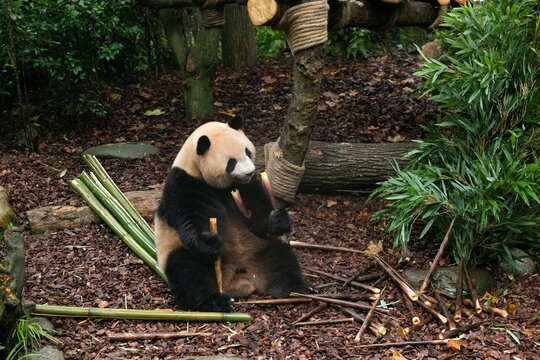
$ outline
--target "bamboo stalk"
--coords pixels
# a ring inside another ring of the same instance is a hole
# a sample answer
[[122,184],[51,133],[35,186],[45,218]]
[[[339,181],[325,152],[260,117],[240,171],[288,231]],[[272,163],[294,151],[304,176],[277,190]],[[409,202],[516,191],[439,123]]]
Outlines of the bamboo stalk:
[[454,217],[448,229],[442,242],[436,255],[426,276],[419,290],[420,293],[424,293],[431,281],[433,275],[435,271],[438,267],[440,259],[444,252],[449,241],[450,235],[456,219],[456,217]]
[[482,307],[481,307],[477,292],[476,291],[476,287],[473,280],[470,275],[467,267],[465,266],[464,265],[463,272],[464,270],[464,275],[467,283],[473,304],[473,306],[475,310],[478,314],[482,312]]
[[428,314],[428,316],[424,318],[417,324],[413,325],[410,329],[412,331],[416,331],[421,329],[421,328],[429,323],[434,320],[434,316],[432,314]]
[[438,311],[427,305],[426,305],[424,301],[418,301],[417,304],[423,308],[425,310],[429,312],[442,323],[445,324],[449,321],[448,320],[447,317],[446,317],[440,313]]
[[87,154],[82,156],[83,160],[98,177],[100,181],[121,204],[137,223],[143,232],[155,243],[155,234],[149,225],[133,206],[127,198],[108,174],[95,156]]
[[462,318],[463,296],[462,292],[464,268],[464,261],[463,256],[460,260],[458,271],[458,275],[456,287],[456,297],[454,317],[454,322],[459,323]]
[[302,322],[294,323],[294,326],[299,326],[318,325],[335,324],[349,322],[354,322],[355,320],[351,317],[352,318],[337,319],[333,319],[316,321]]
[[364,270],[360,269],[354,274],[348,278],[347,278],[343,284],[345,286],[349,284],[349,283],[353,281],[360,282],[366,282],[380,278],[381,274],[377,273],[372,273],[363,275],[359,275],[362,274]]
[[133,238],[98,200],[80,179],[76,179],[67,182],[77,194],[78,193],[93,211],[97,213],[100,218],[114,231],[129,248],[133,251],[153,270],[164,280],[168,281],[165,275],[158,266],[155,258],[148,254],[144,248],[136,241]]
[[353,301],[362,300],[375,300],[377,296],[378,295],[368,294],[359,294],[341,293],[337,293],[335,294],[324,294],[325,297],[330,298],[345,300]]
[[[346,308],[338,305],[338,308],[344,313],[348,315],[349,315],[355,319],[355,321],[362,323],[365,321],[365,317],[363,315],[359,314],[351,309]],[[383,336],[386,334],[387,330],[384,326],[372,322],[369,326],[369,330],[376,336]]]
[[202,336],[204,337],[213,335],[213,333],[195,332],[169,332],[171,333],[161,332],[148,333],[134,333],[112,334],[108,334],[108,341],[121,341],[128,342],[126,341],[146,340],[165,339],[169,339],[189,337],[197,337]]
[[312,302],[313,299],[306,297],[304,298],[300,297],[295,298],[280,298],[274,299],[252,300],[235,302],[235,305],[271,305],[292,304],[305,303]]
[[439,334],[439,338],[442,339],[447,339],[455,337],[467,331],[469,331],[477,328],[482,325],[488,324],[489,322],[490,321],[483,320],[478,322],[470,324],[465,325],[449,331]]
[[389,347],[396,347],[407,346],[430,345],[443,345],[447,344],[448,340],[449,339],[445,339],[443,340],[434,340],[412,341],[397,342],[387,343],[369,344],[363,345],[359,345],[356,347],[361,348],[366,348]]
[[457,327],[455,322],[447,306],[437,291],[434,290],[434,293],[437,300],[440,308],[444,316],[448,319],[448,323],[447,324],[449,329],[452,330],[456,328]]
[[126,231],[144,248],[149,255],[156,259],[156,244],[148,238],[145,233],[142,232],[138,225],[122,206],[101,184],[99,185],[95,182],[89,174],[83,171],[80,176],[80,178],[84,183],[97,198],[114,216],[121,224]]
[[410,299],[407,295],[406,293],[402,292],[402,295],[403,301],[408,310],[411,317],[411,322],[412,320],[413,325],[415,325],[421,322],[420,318],[418,314],[414,308],[412,303]]
[[363,251],[354,249],[336,246],[330,245],[315,244],[298,241],[290,241],[290,245],[293,247],[298,248],[306,248],[319,250],[336,251],[350,252],[357,253],[364,253]]
[[37,305],[31,315],[55,316],[77,317],[126,319],[139,320],[187,321],[194,322],[234,322],[253,321],[253,319],[248,313],[229,313],[207,312],[182,312],[166,310],[146,310],[101,308],[60,306],[48,305]]
[[308,319],[315,314],[321,311],[329,306],[329,304],[325,302],[323,302],[320,304],[315,308],[309,312],[303,315],[299,318],[292,323],[294,324],[304,321],[304,320]]
[[[315,300],[322,301],[341,306],[354,308],[362,310],[368,310],[372,307],[369,304],[356,302],[352,302],[344,300],[329,298],[323,296],[310,294],[304,294],[292,292],[290,295],[294,297],[300,297],[311,298]],[[389,309],[378,308],[376,311],[383,314],[389,314]]]
[[232,197],[240,212],[242,213],[245,218],[250,219],[252,215],[252,212],[246,208],[241,196],[239,190],[232,190],[231,193]]
[[[504,318],[508,317],[508,313],[506,310],[487,305],[480,303],[481,308],[482,307],[483,311],[488,312],[494,315],[504,317]],[[473,302],[468,298],[464,297],[462,299],[464,304],[469,306],[474,307],[474,306]],[[454,299],[454,296],[445,292],[438,292],[441,294],[449,298]],[[472,316],[472,315],[467,308],[462,308],[464,314],[468,316]]]
[[270,181],[268,177],[266,172],[261,172],[260,176],[270,202],[273,210],[277,210],[277,205],[273,192]]
[[412,301],[418,301],[418,294],[410,287],[396,275],[396,273],[389,265],[384,263],[378,256],[372,256],[376,261],[379,265],[387,274],[402,290]]
[[[216,279],[218,287],[220,293],[223,293],[223,280],[221,264],[221,257],[219,256],[215,259],[214,266],[216,275]],[[210,218],[209,223],[210,221],[210,231],[215,234],[217,234],[217,218]]]
[[[372,286],[354,281],[349,281],[349,285],[366,290],[370,291],[376,294],[380,293],[380,289],[376,288]],[[317,274],[322,275],[341,282],[345,282],[347,280],[346,279],[335,275],[311,268],[306,268],[306,270],[308,270]]]
[[371,307],[366,316],[365,320],[361,326],[354,340],[356,342],[360,342],[362,336],[365,331],[371,320],[371,318],[384,292],[384,288],[377,296],[376,300],[374,300]]

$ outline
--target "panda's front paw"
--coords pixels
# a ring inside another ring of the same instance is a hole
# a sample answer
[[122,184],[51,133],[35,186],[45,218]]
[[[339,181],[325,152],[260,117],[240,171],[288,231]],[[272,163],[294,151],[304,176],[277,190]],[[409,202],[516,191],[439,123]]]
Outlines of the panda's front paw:
[[217,234],[212,232],[203,232],[200,236],[200,240],[198,250],[200,256],[205,259],[211,260],[215,260],[220,254],[222,245],[222,241],[221,237]]
[[286,209],[273,210],[270,215],[269,220],[268,234],[274,236],[279,236],[284,234],[290,232],[292,224],[291,219]]

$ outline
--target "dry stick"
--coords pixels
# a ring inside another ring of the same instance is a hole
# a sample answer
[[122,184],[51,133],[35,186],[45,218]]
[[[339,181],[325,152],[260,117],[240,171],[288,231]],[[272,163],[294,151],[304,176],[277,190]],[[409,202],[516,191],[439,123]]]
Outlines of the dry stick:
[[333,324],[335,324],[347,322],[355,322],[354,318],[350,317],[352,318],[338,319],[333,319],[317,321],[303,322],[294,323],[294,326],[318,325]]
[[424,301],[418,301],[417,304],[423,308],[425,310],[429,312],[438,319],[441,323],[446,324],[448,321],[447,317],[446,317],[440,313],[436,310],[427,305],[426,305]]
[[252,300],[235,302],[235,305],[252,305],[250,304],[259,305],[271,305],[290,304],[307,303],[313,301],[313,299],[305,297],[306,298],[299,297],[295,298],[280,298],[274,299]]
[[432,314],[428,314],[428,316],[423,319],[417,324],[413,325],[410,329],[410,331],[416,331],[421,329],[421,328],[429,323],[434,320],[434,316]]
[[463,298],[462,293],[462,289],[464,269],[464,261],[463,256],[460,260],[458,271],[458,275],[456,287],[456,297],[454,317],[454,321],[457,323],[461,322],[462,316]]
[[467,267],[465,266],[463,270],[467,284],[469,288],[469,292],[471,296],[471,299],[474,305],[473,306],[478,314],[482,312],[482,308],[479,301],[478,296],[474,282],[470,275]]
[[374,255],[373,257],[379,265],[387,274],[402,290],[412,301],[418,301],[418,294],[410,287],[395,274],[398,273],[394,271],[389,265],[384,263],[378,256]]
[[390,343],[383,343],[373,344],[359,345],[356,347],[361,348],[365,348],[388,347],[394,347],[407,346],[430,345],[442,345],[447,344],[448,340],[449,339],[444,339],[446,340],[435,340],[413,341],[398,342]]
[[475,329],[482,325],[489,323],[489,321],[484,320],[478,322],[462,326],[452,330],[439,334],[439,338],[442,339],[447,339],[455,337],[462,333]]
[[164,332],[157,332],[153,333],[135,333],[113,334],[108,334],[108,341],[124,341],[147,340],[163,339],[178,338],[186,337],[205,336],[211,336],[213,333],[193,332],[172,332],[168,333]]
[[408,310],[410,314],[413,325],[415,325],[421,322],[421,320],[413,306],[413,305],[410,299],[406,294],[402,292],[402,295],[403,301]]
[[308,319],[315,314],[321,311],[329,306],[329,304],[325,302],[319,304],[316,308],[307,313],[303,315],[292,323],[295,324],[299,322],[301,322]]
[[447,306],[437,291],[436,292],[434,288],[434,293],[437,300],[439,304],[439,308],[440,308],[444,315],[448,320],[448,327],[451,331],[457,327],[449,310]]
[[381,297],[384,292],[384,288],[377,296],[376,300],[374,300],[370,309],[367,314],[364,322],[358,332],[354,340],[356,342],[360,342],[363,334],[369,323],[378,303],[379,303]]
[[[380,293],[380,289],[376,288],[372,286],[354,281],[350,281],[349,285],[366,290],[370,291],[376,294]],[[322,275],[323,275],[332,279],[343,282],[347,279],[328,273],[315,269],[310,268],[306,268],[306,270],[308,270],[317,274]]]
[[[214,265],[216,276],[217,283],[219,291],[221,294],[223,291],[223,287],[221,263],[221,257],[218,256],[215,261]],[[217,234],[217,219],[215,218],[210,218],[210,231],[215,234]]]
[[364,269],[361,269],[348,278],[346,280],[343,284],[344,286],[348,285],[351,281],[364,282],[365,282],[378,279],[381,275],[379,274],[368,274],[360,276],[364,271]]
[[[508,313],[506,310],[487,305],[480,303],[480,307],[481,306],[483,311],[488,312],[494,315],[504,317],[504,318],[508,317]],[[464,304],[473,307],[474,305],[472,301],[470,299],[466,298],[462,298]],[[454,300],[454,296],[445,292],[441,292],[439,293],[443,295]],[[462,308],[463,312],[468,316],[472,315],[467,308]]]
[[293,247],[298,248],[307,248],[320,250],[337,251],[349,252],[358,253],[364,253],[364,251],[360,250],[342,247],[330,245],[315,244],[298,241],[290,241],[290,245]]
[[[344,313],[354,318],[356,322],[362,322],[362,324],[365,320],[365,317],[360,314],[357,313],[351,309],[345,308],[341,306],[338,305],[338,308]],[[384,336],[386,333],[386,328],[380,324],[377,324],[372,322],[369,326],[369,330],[376,336]]]
[[427,274],[419,290],[420,293],[424,293],[431,281],[433,275],[435,271],[438,267],[440,259],[444,252],[449,241],[450,235],[456,219],[456,217],[454,217],[449,227],[441,244],[437,253]]
[[[294,297],[303,297],[312,298],[312,299],[326,302],[337,305],[354,308],[362,310],[368,310],[372,307],[370,305],[365,303],[353,302],[337,299],[324,297],[324,296],[308,294],[303,294],[292,292],[290,295]],[[375,311],[387,315],[390,313],[389,309],[379,308]]]
[[353,301],[362,300],[374,300],[378,297],[376,295],[368,294],[359,294],[341,293],[337,293],[335,294],[324,294],[325,297],[330,298],[345,300]]

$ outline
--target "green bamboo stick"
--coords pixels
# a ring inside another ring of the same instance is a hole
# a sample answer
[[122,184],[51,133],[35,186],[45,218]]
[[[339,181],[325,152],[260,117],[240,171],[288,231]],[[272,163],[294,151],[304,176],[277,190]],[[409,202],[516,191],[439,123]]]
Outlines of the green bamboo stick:
[[112,215],[99,201],[88,188],[81,179],[76,179],[67,182],[72,187],[74,191],[78,193],[94,212],[96,212],[100,217],[122,240],[129,248],[133,251],[150,267],[163,279],[167,281],[164,273],[159,268],[155,259],[147,253],[145,249],[139,244],[133,238]]
[[138,224],[144,233],[155,243],[155,234],[148,224],[137,211],[110,177],[96,157],[92,155],[87,154],[82,156],[83,160],[99,178],[102,183],[109,191],[122,205]]
[[248,313],[229,313],[207,312],[182,312],[166,310],[151,310],[119,309],[97,308],[44,305],[37,305],[31,315],[50,316],[85,317],[98,318],[107,318],[122,319],[145,320],[185,321],[200,322],[238,322],[253,321],[253,319]]
[[98,199],[114,216],[122,225],[125,230],[144,248],[149,255],[156,259],[156,248],[155,243],[151,242],[141,230],[137,224],[116,199],[109,194],[105,192],[107,190],[95,183],[88,173],[84,172],[79,177],[90,190]]

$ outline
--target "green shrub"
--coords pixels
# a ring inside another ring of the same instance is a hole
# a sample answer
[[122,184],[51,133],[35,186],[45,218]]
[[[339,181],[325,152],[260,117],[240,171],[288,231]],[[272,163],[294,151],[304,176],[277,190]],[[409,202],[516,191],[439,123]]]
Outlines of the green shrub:
[[407,248],[414,225],[421,225],[420,238],[426,235],[429,229],[435,229],[432,235],[441,240],[454,216],[456,220],[452,234],[452,245],[456,259],[463,258],[474,263],[480,263],[496,256],[510,256],[509,248],[514,246],[531,247],[540,246],[540,160],[538,156],[538,125],[540,92],[538,88],[539,11],[535,0],[495,0],[474,6],[469,5],[454,9],[445,16],[444,30],[436,34],[446,52],[439,61],[427,59],[417,74],[427,78],[421,89],[441,106],[442,113],[436,127],[428,128],[429,136],[419,142],[419,147],[407,155],[411,161],[404,170],[396,169],[396,175],[384,182],[371,196],[390,201],[386,208],[374,215],[374,219],[388,212],[387,227],[394,234],[395,244]]
[[281,54],[285,50],[287,49],[287,41],[286,43],[284,32],[279,30],[273,30],[268,26],[257,26],[256,29],[256,43],[258,56],[264,58],[271,57],[275,57]]

